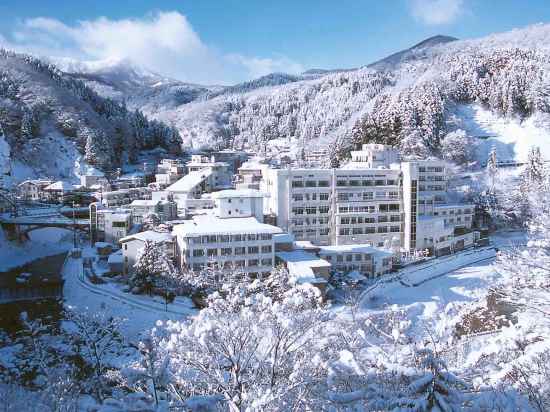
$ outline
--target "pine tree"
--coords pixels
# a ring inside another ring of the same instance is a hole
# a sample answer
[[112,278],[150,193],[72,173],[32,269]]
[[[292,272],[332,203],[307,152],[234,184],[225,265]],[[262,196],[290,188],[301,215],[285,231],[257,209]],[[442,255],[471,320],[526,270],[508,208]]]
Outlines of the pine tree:
[[545,180],[546,176],[546,172],[543,159],[539,147],[531,147],[529,151],[527,165],[525,170],[522,176],[525,183],[531,186],[540,186]]
[[135,270],[129,281],[133,291],[137,293],[144,292],[151,293],[155,283],[155,277],[162,273],[164,266],[163,258],[160,245],[148,240],[144,244],[143,248],[139,250],[136,263],[134,267]]
[[428,411],[441,412],[451,412],[463,410],[465,400],[464,391],[468,388],[467,384],[448,371],[444,362],[434,354],[432,350],[428,349],[422,349],[416,353],[416,360],[418,371],[409,386],[409,399],[404,398],[398,401],[400,407],[420,412]]

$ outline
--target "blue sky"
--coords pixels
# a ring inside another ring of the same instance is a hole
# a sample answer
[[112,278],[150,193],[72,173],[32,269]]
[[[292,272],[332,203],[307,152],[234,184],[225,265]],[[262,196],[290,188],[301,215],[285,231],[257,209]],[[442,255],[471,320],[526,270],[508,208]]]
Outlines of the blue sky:
[[62,1],[58,0],[1,0],[0,5],[0,43],[5,46],[42,55],[86,61],[127,59],[157,72],[189,82],[230,84],[275,71],[299,72],[311,68],[344,68],[360,66],[412,45],[434,34],[446,34],[461,38],[471,38],[541,22],[550,22],[550,6],[547,0],[390,0],[383,1],[351,0],[280,0],[276,1],[244,0],[167,0],[163,1],[127,0]]

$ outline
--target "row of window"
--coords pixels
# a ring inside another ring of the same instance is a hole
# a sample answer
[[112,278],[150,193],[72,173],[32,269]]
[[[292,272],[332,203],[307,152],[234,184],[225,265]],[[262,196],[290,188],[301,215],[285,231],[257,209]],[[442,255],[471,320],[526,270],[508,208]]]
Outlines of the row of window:
[[292,188],[311,187],[329,187],[330,185],[329,181],[327,180],[306,180],[305,182],[301,180],[293,180],[291,184]]
[[272,234],[263,234],[246,234],[224,235],[207,235],[198,237],[194,237],[190,238],[189,243],[193,244],[224,243],[233,242],[252,241],[263,240],[272,240]]
[[338,233],[342,236],[358,235],[380,233],[397,233],[401,231],[401,226],[380,226],[378,227],[359,227],[349,228],[345,227],[339,229]]
[[424,172],[433,172],[440,173],[444,171],[444,169],[443,167],[433,166],[426,167],[422,166],[419,167],[419,172],[423,173]]
[[[350,262],[354,261],[358,262],[365,261],[371,263],[372,263],[372,259],[371,255],[358,253],[354,254],[349,253],[351,254],[340,254],[335,256],[335,262],[339,263],[346,262]],[[333,256],[329,255],[324,255],[323,258],[329,262],[333,262],[332,261]]]
[[328,201],[329,199],[329,193],[304,193],[306,194],[296,193],[298,194],[293,194],[292,197],[293,201],[317,201],[315,200],[324,201]]
[[[448,215],[462,214],[462,210],[460,209],[456,210],[450,210],[448,211]],[[435,217],[436,216],[441,215],[441,216],[445,216],[447,215],[447,211],[442,211],[440,212],[434,212]],[[464,209],[463,213],[466,214],[470,214],[472,213],[471,209]]]
[[273,266],[273,258],[265,258],[263,259],[235,260],[236,261],[225,261],[221,266],[216,262],[209,262],[204,264],[196,263],[192,265],[192,271],[199,271],[207,267],[216,268],[220,267],[224,269],[230,269],[237,268],[266,266],[267,267]]
[[379,199],[399,199],[399,192],[395,191],[388,192],[365,192],[361,193],[349,192],[338,192],[338,201],[344,201],[351,200],[354,198],[358,198],[366,201],[370,200]]
[[[367,206],[338,206],[338,213],[376,213],[376,205],[369,205]],[[378,211],[383,213],[390,212],[399,212],[400,208],[399,204],[379,204],[378,207]]]
[[418,190],[421,191],[445,191],[445,186],[441,185],[419,185]]
[[220,255],[221,256],[243,255],[248,254],[259,254],[260,252],[264,254],[268,253],[272,253],[272,245],[265,245],[260,248],[259,246],[237,247],[233,248],[229,247],[227,248],[223,248],[193,249],[193,257],[201,257],[205,256],[212,257]]
[[292,210],[292,214],[297,215],[301,215],[305,214],[312,215],[319,213],[320,214],[328,214],[329,212],[329,206],[321,206],[317,207],[313,206],[308,206],[310,207],[293,207]]
[[367,187],[372,186],[393,186],[397,185],[397,180],[391,179],[364,180],[350,180],[338,179],[336,183],[337,187],[344,187],[348,186],[352,187],[365,186]]
[[366,217],[340,217],[340,224],[345,225],[352,224],[350,225],[363,224],[370,224],[378,222],[378,223],[393,222],[401,222],[401,215],[390,215],[389,220],[387,215],[382,215],[377,218],[378,219]]
[[329,218],[327,217],[321,217],[317,218],[313,217],[315,218],[296,218],[291,220],[292,224],[296,226],[311,225],[325,225],[329,223]]

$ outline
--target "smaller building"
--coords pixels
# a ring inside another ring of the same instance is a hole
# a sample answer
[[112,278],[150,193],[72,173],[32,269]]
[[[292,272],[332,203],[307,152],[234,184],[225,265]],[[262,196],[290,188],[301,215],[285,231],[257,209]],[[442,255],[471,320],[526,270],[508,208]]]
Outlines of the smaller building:
[[287,268],[290,277],[298,284],[309,283],[314,285],[324,292],[327,283],[330,276],[331,264],[327,261],[313,254],[299,249],[295,250],[276,253],[276,263],[281,264]]
[[145,218],[149,215],[154,214],[158,216],[160,223],[176,219],[177,217],[177,206],[175,202],[167,200],[158,200],[141,199],[132,201],[129,207],[133,213],[134,224],[142,224]]
[[191,160],[186,166],[190,174],[193,172],[202,172],[209,171],[211,172],[208,178],[208,184],[213,189],[225,189],[231,187],[232,179],[232,174],[228,164],[224,162],[216,162],[214,156],[210,157],[199,155],[192,155]]
[[58,181],[47,186],[43,190],[47,200],[51,202],[60,203],[63,201],[63,197],[68,194],[74,192],[74,186],[68,182],[62,181]]
[[110,208],[104,208],[98,203],[93,203],[89,205],[90,215],[90,233],[92,244],[98,241],[116,244],[122,238],[128,235],[132,229],[133,226],[132,209]]
[[19,184],[17,188],[18,194],[21,199],[29,201],[47,201],[47,195],[43,190],[54,182],[46,179],[36,179],[34,180],[27,180]]
[[151,189],[147,187],[140,187],[136,188],[133,188],[117,190],[108,192],[104,192],[96,194],[96,197],[101,199],[101,202],[105,207],[110,208],[121,206],[129,205],[132,201],[140,199],[151,199]]
[[126,274],[133,273],[135,264],[136,264],[139,252],[143,247],[146,241],[152,242],[159,247],[163,248],[169,258],[173,259],[175,255],[175,245],[174,236],[168,232],[162,232],[151,230],[145,231],[130,235],[120,239],[121,248],[123,257],[123,273]]
[[159,187],[163,188],[168,186],[174,183],[184,175],[185,171],[185,167],[183,163],[179,160],[169,159],[162,159],[162,160],[157,167],[157,172],[155,175],[155,180]]
[[373,277],[387,273],[392,270],[392,262],[394,253],[366,245],[356,245],[319,246],[319,256],[331,264],[332,269],[338,271],[346,273],[356,271],[366,276]]
[[213,197],[220,218],[230,218],[247,217],[252,216],[256,218],[259,222],[263,222],[263,201],[264,195],[260,191],[249,189],[245,189],[241,190],[223,190],[212,194],[212,199]]

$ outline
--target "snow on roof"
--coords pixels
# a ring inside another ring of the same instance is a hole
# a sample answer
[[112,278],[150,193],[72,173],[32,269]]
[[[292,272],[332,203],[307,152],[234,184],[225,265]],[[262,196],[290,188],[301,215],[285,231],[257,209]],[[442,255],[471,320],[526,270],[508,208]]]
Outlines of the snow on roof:
[[281,229],[277,227],[259,222],[254,217],[240,218],[220,218],[210,215],[197,215],[191,220],[185,222],[179,225],[174,226],[174,233],[184,237],[213,234],[273,234],[282,233]]
[[195,171],[191,172],[180,179],[168,187],[167,186],[166,191],[177,192],[189,192],[191,191],[210,176],[213,174],[212,170],[205,170]]
[[280,233],[282,234],[277,234],[273,236],[275,243],[293,243],[295,239],[294,235],[289,233]]
[[131,202],[130,206],[155,206],[161,202],[160,200],[139,199],[138,199]]
[[97,249],[98,248],[112,247],[111,243],[103,242],[97,241],[99,242],[95,242],[94,245]]
[[321,268],[325,267],[329,267],[332,265],[324,259],[322,259],[311,253],[297,249],[299,250],[295,250],[286,252],[277,252],[276,256],[288,264],[292,263],[295,264],[307,265],[309,267]]
[[380,256],[392,256],[394,253],[373,247],[368,244],[355,244],[353,245],[343,245],[323,246],[319,246],[320,251],[318,252],[322,255],[330,254],[349,253],[361,253],[372,254]]
[[331,264],[328,262],[302,250],[295,250],[288,252],[277,252],[275,256],[285,262],[290,276],[298,283],[315,283],[326,282],[326,280],[318,278],[315,274],[314,269],[325,268],[330,268]]
[[223,190],[213,193],[212,192],[212,197],[217,199],[232,198],[260,198],[265,197],[263,193],[257,190],[251,189],[242,189],[238,190],[231,189],[227,190]]
[[108,260],[107,259],[108,264],[120,264],[124,262],[124,258],[121,250],[118,251],[109,255]]
[[61,191],[69,191],[74,190],[74,186],[71,184],[67,182],[63,181],[58,181],[56,182],[51,184],[45,187],[44,190]]
[[168,232],[159,232],[152,230],[141,232],[121,238],[119,241],[121,243],[127,242],[133,240],[139,240],[144,242],[148,240],[156,243],[171,242],[173,239],[173,235]]

